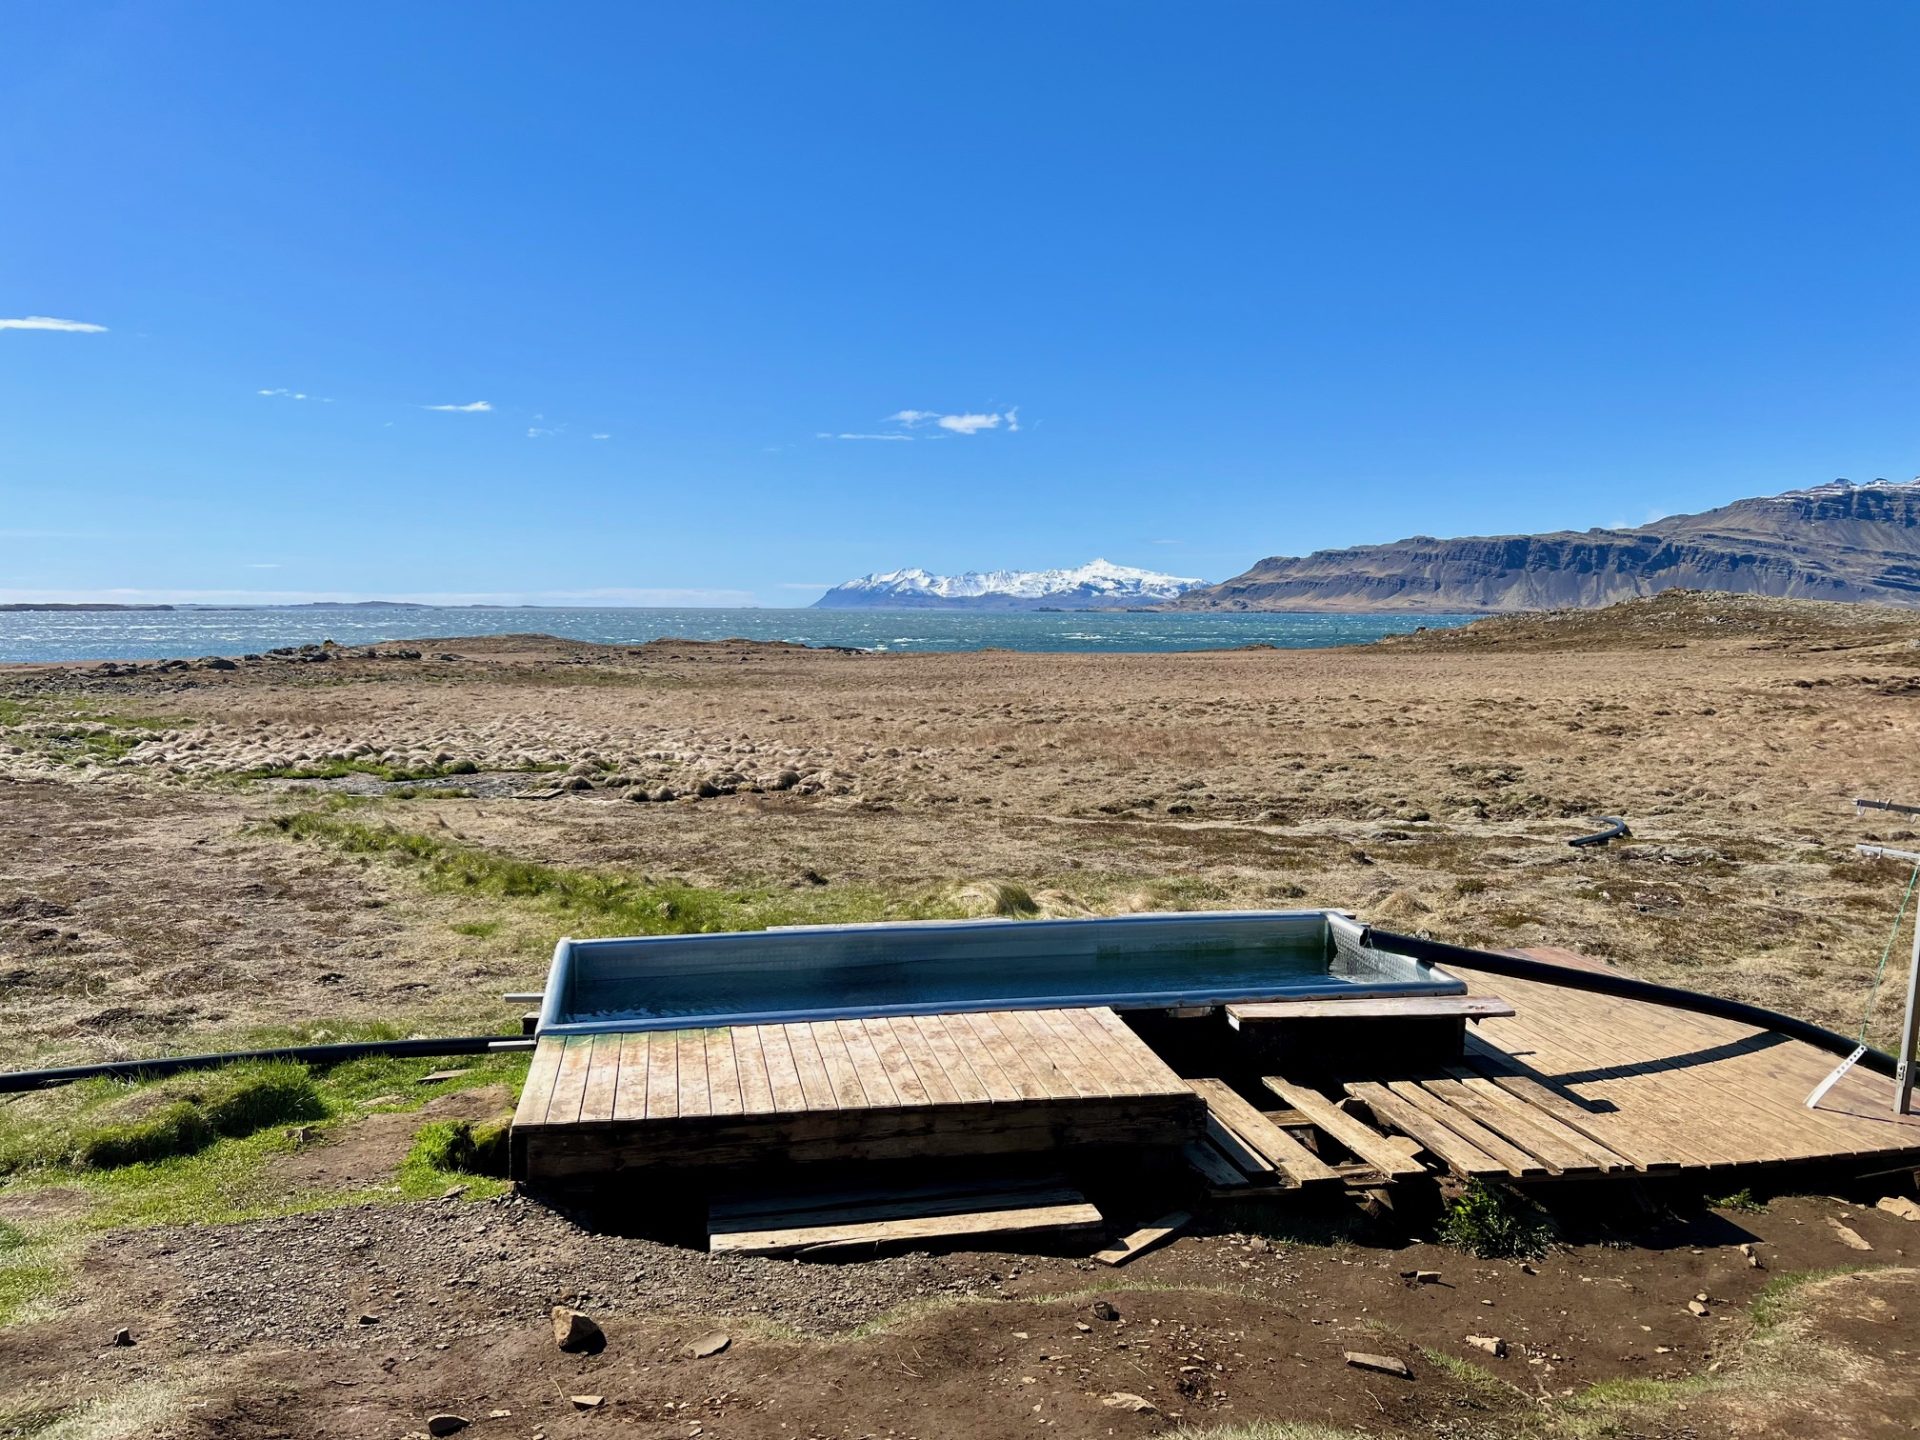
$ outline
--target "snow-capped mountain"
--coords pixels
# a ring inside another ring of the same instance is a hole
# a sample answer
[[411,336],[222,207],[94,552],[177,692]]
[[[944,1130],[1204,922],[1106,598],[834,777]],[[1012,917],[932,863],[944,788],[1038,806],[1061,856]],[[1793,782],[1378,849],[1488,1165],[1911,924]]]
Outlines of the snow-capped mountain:
[[1168,601],[1207,582],[1118,565],[1098,559],[1074,569],[973,571],[954,576],[936,575],[918,567],[870,574],[834,587],[815,603],[817,608],[884,608],[1063,609],[1119,607]]

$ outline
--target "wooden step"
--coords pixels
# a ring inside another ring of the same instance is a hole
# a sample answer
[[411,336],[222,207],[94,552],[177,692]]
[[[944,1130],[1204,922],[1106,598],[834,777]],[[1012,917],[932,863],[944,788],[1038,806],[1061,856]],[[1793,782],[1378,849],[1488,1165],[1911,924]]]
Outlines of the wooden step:
[[710,1249],[715,1253],[771,1255],[788,1254],[822,1255],[837,1251],[902,1243],[926,1243],[957,1239],[1101,1229],[1105,1222],[1100,1211],[1083,1200],[1061,1204],[867,1221],[830,1220],[817,1216],[817,1223],[806,1226],[710,1235]]
[[1340,1174],[1260,1112],[1223,1080],[1199,1077],[1188,1082],[1206,1103],[1210,1117],[1273,1166],[1287,1181],[1296,1186],[1343,1183]]
[[1308,1020],[1401,1019],[1452,1019],[1475,1020],[1516,1015],[1513,1005],[1494,996],[1462,995],[1458,996],[1407,996],[1368,998],[1335,998],[1244,1002],[1225,1006],[1229,1024],[1238,1029],[1247,1025]]

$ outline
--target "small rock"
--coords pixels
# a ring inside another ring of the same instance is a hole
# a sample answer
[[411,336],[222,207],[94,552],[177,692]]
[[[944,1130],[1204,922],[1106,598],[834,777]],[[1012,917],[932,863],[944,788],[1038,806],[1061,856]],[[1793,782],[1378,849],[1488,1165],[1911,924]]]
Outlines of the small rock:
[[570,1402],[576,1410],[586,1411],[600,1408],[604,1403],[604,1397],[596,1394],[570,1395]]
[[418,1083],[423,1084],[441,1083],[471,1073],[471,1067],[434,1071],[422,1076]]
[[550,1312],[554,1339],[557,1346],[564,1351],[596,1353],[606,1345],[605,1334],[593,1319],[579,1310],[563,1306],[553,1306]]
[[1491,1336],[1468,1335],[1465,1339],[1465,1343],[1499,1358],[1504,1358],[1507,1353],[1507,1347],[1503,1338]]
[[1765,1269],[1751,1242],[1742,1244],[1739,1248],[1750,1267],[1758,1269]]
[[1091,1332],[1092,1327],[1084,1321],[1078,1321],[1074,1323],[1076,1331],[1083,1333]]
[[1110,1302],[1103,1299],[1094,1301],[1089,1307],[1090,1313],[1097,1319],[1110,1322],[1117,1321],[1121,1318],[1120,1313]]
[[1104,1406],[1139,1414],[1150,1414],[1157,1413],[1157,1407],[1151,1402],[1136,1393],[1115,1391],[1106,1395],[1101,1399]]
[[448,1187],[441,1196],[441,1200],[451,1200],[459,1198],[467,1192],[468,1186],[464,1184],[455,1184]]
[[730,1336],[725,1332],[715,1331],[704,1335],[685,1347],[685,1353],[692,1358],[703,1359],[722,1353],[730,1346]]
[[1362,1352],[1344,1352],[1344,1361],[1348,1366],[1409,1379],[1413,1378],[1410,1368],[1402,1361],[1397,1358]]
[[1902,1196],[1886,1196],[1876,1202],[1876,1209],[1910,1221],[1920,1221],[1920,1205],[1913,1200]]
[[1688,1301],[1688,1309],[1695,1317],[1706,1318],[1711,1314],[1708,1304],[1699,1298]]
[[111,1343],[115,1347],[131,1347],[135,1344],[130,1327],[121,1327],[115,1331]]
[[358,1318],[357,1323],[361,1326],[370,1326],[379,1324],[381,1317],[372,1313],[362,1313]]
[[1430,1270],[1417,1270],[1413,1272],[1412,1278],[1415,1284],[1435,1284],[1441,1282],[1441,1272]]
[[471,1422],[465,1417],[451,1413],[438,1413],[428,1417],[426,1427],[430,1435],[436,1437],[450,1436],[468,1427]]
[[1850,1248],[1860,1251],[1870,1251],[1874,1248],[1856,1230],[1829,1217],[1829,1222],[1835,1233],[1836,1238]]

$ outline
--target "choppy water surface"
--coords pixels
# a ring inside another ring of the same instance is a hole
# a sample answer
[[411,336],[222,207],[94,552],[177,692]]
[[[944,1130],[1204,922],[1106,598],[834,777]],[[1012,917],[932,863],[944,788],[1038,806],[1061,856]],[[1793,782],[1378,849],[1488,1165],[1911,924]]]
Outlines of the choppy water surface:
[[593,642],[633,644],[661,638],[770,640],[886,651],[961,651],[995,648],[1027,651],[1154,652],[1231,648],[1256,644],[1298,649],[1354,644],[1416,629],[1461,624],[1475,617],[1465,615],[1019,613],[783,609],[501,608],[264,608],[106,612],[0,611],[0,662],[100,659],[130,660],[246,653],[331,639],[345,645],[425,637],[539,632]]

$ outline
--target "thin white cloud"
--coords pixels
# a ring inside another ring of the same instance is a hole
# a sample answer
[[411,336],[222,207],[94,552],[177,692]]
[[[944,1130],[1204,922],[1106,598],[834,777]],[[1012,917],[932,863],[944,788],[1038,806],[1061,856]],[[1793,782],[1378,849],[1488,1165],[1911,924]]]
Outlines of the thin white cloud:
[[482,400],[464,404],[450,404],[428,405],[420,408],[432,411],[455,413],[482,413],[491,412],[494,408],[491,402]]
[[971,435],[987,430],[998,428],[1002,422],[1002,416],[996,413],[965,413],[940,416],[937,423],[941,428],[963,435]]
[[1018,417],[1019,407],[1015,406],[1003,412],[969,412],[947,413],[917,409],[902,409],[886,417],[887,422],[913,430],[931,424],[951,434],[970,436],[1004,426],[1008,433],[1018,433],[1021,428]]
[[45,316],[27,316],[11,318],[0,318],[0,330],[50,331],[72,333],[106,333],[107,327],[91,323]]
[[916,438],[910,435],[898,433],[850,433],[818,432],[816,438],[827,440],[852,441],[910,441]]
[[612,438],[609,433],[593,433],[590,438],[596,441],[606,441]]
[[264,397],[280,397],[300,401],[306,401],[309,397],[305,392],[297,392],[284,388],[273,388],[271,389],[258,389],[255,394]]
[[527,438],[531,439],[544,437],[558,433],[556,429],[539,427],[529,427],[526,432]]

